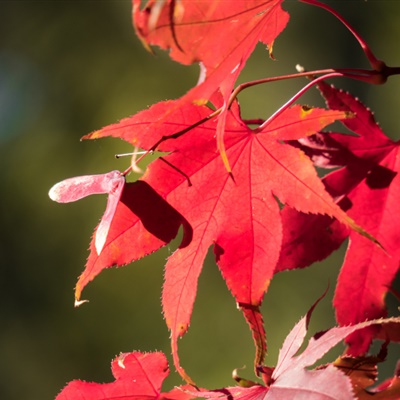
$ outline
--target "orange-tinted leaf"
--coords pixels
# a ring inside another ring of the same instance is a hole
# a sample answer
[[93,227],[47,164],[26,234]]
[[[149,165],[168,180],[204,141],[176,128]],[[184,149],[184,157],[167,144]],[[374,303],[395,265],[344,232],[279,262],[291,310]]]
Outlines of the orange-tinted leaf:
[[[258,42],[261,41],[272,49],[273,42],[286,25],[290,16],[280,7],[283,0],[239,0],[228,4],[213,0],[208,0],[196,2],[185,0],[162,2],[155,0],[150,0],[142,11],[140,7],[141,0],[133,0],[133,21],[137,34],[148,49],[150,45],[157,45],[164,49],[169,49],[171,58],[184,64],[200,63],[201,71],[198,84],[177,102],[175,106],[179,107],[187,103],[205,104],[219,89],[224,99],[224,106],[219,118],[216,137],[218,150],[228,172],[232,172],[226,152],[224,140],[225,123],[228,99],[239,75]],[[176,111],[172,107],[163,117],[169,119],[168,113]]]
[[240,0],[228,3],[212,0],[197,1],[183,0],[166,2],[160,8],[160,1],[150,0],[144,8],[140,9],[141,0],[133,0],[133,21],[137,34],[146,45],[156,45],[164,49],[170,49],[170,57],[183,64],[201,63],[205,72],[205,79],[200,85],[193,89],[189,97],[193,100],[208,100],[211,96],[238,65],[243,68],[248,58],[259,41],[271,47],[274,40],[285,27],[289,19],[288,15],[281,7],[282,0]]
[[261,41],[272,49],[273,42],[286,25],[290,16],[280,7],[282,0],[239,0],[229,4],[213,0],[208,0],[197,2],[185,0],[165,2],[150,0],[142,11],[140,7],[140,0],[133,0],[133,20],[136,32],[147,48],[151,45],[157,45],[164,49],[169,49],[171,58],[184,64],[200,63],[201,71],[198,84],[178,101],[182,104],[189,103],[205,104],[219,88],[224,98],[224,108],[220,116],[216,134],[217,146],[227,171],[231,172],[230,163],[226,154],[224,139],[225,123],[228,99],[239,75],[258,42]]
[[[122,139],[135,146],[149,151],[160,139],[174,134],[187,128],[210,115],[212,111],[208,107],[189,104],[183,104],[178,100],[175,101],[166,101],[155,104],[148,109],[140,112],[117,123],[109,125],[100,130],[96,131],[84,136],[82,139],[95,139],[107,137],[113,137]],[[166,152],[177,149],[173,139],[162,142],[156,149]]]
[[375,357],[341,357],[333,363],[334,365],[350,377],[354,393],[357,399],[362,400],[374,399],[383,400],[396,400],[400,398],[400,379],[397,375],[389,379],[381,384],[376,388],[368,390],[368,388],[374,384],[377,378],[378,372],[377,363],[383,361],[378,359]]

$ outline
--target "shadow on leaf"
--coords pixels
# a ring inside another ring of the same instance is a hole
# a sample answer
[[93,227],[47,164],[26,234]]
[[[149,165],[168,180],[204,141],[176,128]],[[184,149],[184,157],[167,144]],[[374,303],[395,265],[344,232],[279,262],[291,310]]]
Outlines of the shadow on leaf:
[[188,221],[165,200],[149,185],[145,182],[140,180],[133,183],[127,184],[123,193],[120,201],[128,207],[141,221],[146,230],[159,239],[167,243],[174,239],[177,235],[181,224],[183,229],[183,236],[180,248],[186,247],[192,241],[193,230]]

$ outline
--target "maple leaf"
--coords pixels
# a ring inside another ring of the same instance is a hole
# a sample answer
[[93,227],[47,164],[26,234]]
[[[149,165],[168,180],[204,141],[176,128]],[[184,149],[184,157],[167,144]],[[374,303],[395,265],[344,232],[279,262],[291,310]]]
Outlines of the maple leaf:
[[[343,209],[381,243],[383,249],[348,230],[327,217],[302,215],[292,210],[283,210],[283,219],[286,223],[285,228],[283,249],[277,271],[305,266],[324,258],[340,245],[349,234],[350,240],[344,263],[340,273],[334,300],[338,321],[342,326],[385,316],[386,312],[384,298],[399,268],[400,262],[400,232],[393,216],[397,214],[400,197],[400,180],[398,172],[400,169],[399,142],[393,142],[384,134],[368,109],[351,95],[321,82],[319,87],[330,108],[355,113],[355,118],[340,121],[357,135],[326,134],[301,140],[300,147],[320,166],[330,168],[342,163],[344,167],[327,175],[323,180],[327,191],[338,200]],[[358,332],[347,339],[350,354],[356,355],[365,353],[377,331],[377,327],[370,327],[368,331]]]
[[[179,372],[190,381],[180,366],[177,350],[177,339],[187,331],[196,294],[197,282],[208,248],[213,245],[217,263],[228,286],[251,327],[257,347],[256,365],[261,363],[265,352],[265,334],[259,307],[278,260],[282,237],[282,231],[278,203],[275,196],[283,203],[302,211],[327,214],[356,229],[360,230],[334,202],[325,190],[310,160],[299,150],[285,144],[284,140],[292,140],[312,134],[337,119],[346,118],[347,113],[295,106],[287,110],[261,130],[252,130],[240,119],[238,104],[234,104],[227,114],[225,142],[228,156],[232,163],[233,180],[227,173],[215,148],[214,134],[217,123],[216,119],[206,120],[211,111],[207,106],[188,104],[171,114],[170,119],[160,124],[154,115],[162,115],[163,106],[169,110],[172,102],[165,102],[86,137],[91,139],[108,136],[119,137],[145,150],[154,149],[150,143],[159,143],[157,150],[172,153],[153,162],[142,178],[186,220],[193,230],[192,240],[185,247],[181,246],[169,259],[166,265],[163,293],[163,309],[167,324],[171,331],[171,340],[175,364]],[[123,248],[117,257],[110,256],[125,240],[126,230],[113,223],[111,227],[119,243],[108,242],[101,256],[91,254],[85,274],[91,277],[94,263],[97,272],[114,264],[121,265],[135,259],[135,248],[140,249],[149,245],[149,235],[137,235],[135,245]],[[137,219],[132,216],[129,223],[134,224]],[[201,125],[195,126],[197,121],[206,121]],[[134,205],[137,196],[129,199]],[[180,131],[185,133],[181,135],[172,134]],[[165,139],[170,132],[172,139]],[[80,281],[79,290],[85,285]]]
[[[271,54],[274,41],[285,27],[289,19],[289,15],[281,7],[282,0],[239,0],[229,4],[213,0],[208,0],[196,2],[186,0],[163,2],[153,0],[149,1],[143,10],[140,9],[140,0],[133,0],[133,20],[136,33],[148,49],[150,44],[157,45],[164,49],[170,49],[170,58],[184,64],[200,63],[201,69],[198,85],[193,88],[177,102],[175,106],[181,105],[186,102],[194,102],[198,104],[205,104],[219,89],[223,96],[223,103],[216,132],[217,146],[227,171],[231,173],[231,167],[226,152],[224,140],[226,114],[228,110],[228,100],[237,79],[259,40],[267,45]],[[169,120],[169,114],[174,109],[165,109],[163,117]]]
[[148,49],[150,45],[156,45],[164,49],[169,49],[171,58],[183,64],[201,63],[204,77],[198,87],[194,88],[186,99],[207,101],[231,72],[240,66],[239,71],[244,67],[246,61],[259,41],[267,45],[271,51],[274,40],[285,27],[290,16],[280,6],[283,0],[240,0],[228,3],[212,0],[207,0],[196,2],[185,0],[162,2],[152,0],[141,10],[141,0],[133,0],[133,22],[137,34]]
[[169,369],[167,360],[164,354],[160,352],[147,353],[133,352],[131,353],[124,353],[114,359],[111,366],[113,375],[115,379],[115,382],[101,384],[92,382],[87,382],[76,380],[69,383],[56,398],[56,400],[67,400],[74,399],[97,400],[115,399],[124,400],[142,400],[147,399],[162,400],[187,400],[194,397],[187,392],[188,387],[177,388],[165,393],[161,393],[161,387],[164,380],[169,375]]
[[[331,349],[351,333],[372,325],[384,325],[390,323],[400,326],[400,318],[391,318],[367,321],[353,326],[335,327],[316,335],[310,339],[306,348],[302,353],[298,353],[304,341],[311,315],[320,298],[302,319],[298,322],[287,336],[279,353],[277,364],[275,368],[264,368],[266,372],[264,379],[266,386],[256,385],[249,387],[232,387],[201,393],[201,397],[237,400],[276,400],[281,399],[334,400],[343,400],[356,399],[355,395],[360,399],[367,399],[378,394],[369,392],[364,389],[372,385],[376,379],[376,375],[369,375],[369,370],[350,371],[346,368],[349,363],[348,359],[338,359],[334,363],[318,367],[312,370],[308,370]],[[377,398],[385,398],[384,395],[399,396],[400,392],[400,386],[397,380],[392,380],[390,388],[384,388],[379,394]],[[358,360],[359,364],[365,365],[372,360]],[[374,371],[376,366],[376,360],[371,369]],[[346,369],[346,374],[342,372]]]
[[350,377],[354,393],[358,400],[378,399],[393,400],[397,400],[400,396],[400,382],[399,371],[397,370],[394,377],[390,378],[383,382],[375,388],[371,390],[366,389],[375,383],[378,374],[377,363],[384,361],[382,358],[373,356],[365,357],[348,357],[344,356],[337,359],[333,365],[343,371],[346,375]]

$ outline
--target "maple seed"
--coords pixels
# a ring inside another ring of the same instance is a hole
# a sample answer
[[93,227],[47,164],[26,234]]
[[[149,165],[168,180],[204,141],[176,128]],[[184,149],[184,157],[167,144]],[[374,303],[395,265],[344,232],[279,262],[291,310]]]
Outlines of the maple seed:
[[118,171],[112,171],[105,174],[80,176],[67,179],[60,182],[53,186],[49,192],[49,197],[54,201],[61,203],[66,203],[73,202],[93,194],[108,194],[107,207],[96,232],[95,247],[99,256],[105,244],[110,226],[125,184],[125,177]]

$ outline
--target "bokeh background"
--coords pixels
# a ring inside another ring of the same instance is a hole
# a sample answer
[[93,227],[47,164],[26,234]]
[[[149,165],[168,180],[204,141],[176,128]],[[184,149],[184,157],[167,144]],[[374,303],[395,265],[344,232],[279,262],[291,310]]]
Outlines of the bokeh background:
[[[73,308],[73,288],[86,260],[90,236],[105,207],[106,196],[95,196],[73,204],[61,205],[51,202],[46,194],[53,184],[67,177],[126,168],[130,160],[116,160],[113,154],[131,150],[129,146],[116,139],[80,142],[81,136],[136,112],[158,101],[179,97],[196,83],[198,66],[186,67],[173,62],[159,50],[154,58],[143,49],[131,26],[131,3],[127,0],[103,1],[0,1],[0,138],[1,230],[0,253],[1,272],[0,289],[0,399],[52,400],[66,383],[74,378],[102,382],[111,381],[110,362],[118,352],[162,350],[170,357],[169,335],[162,317],[160,301],[164,261],[176,247],[174,243],[155,254],[124,268],[106,270],[86,288],[83,297],[91,301],[77,309]],[[249,331],[222,279],[210,254],[200,280],[191,328],[180,344],[182,363],[200,386],[217,387],[233,384],[230,375],[234,368],[247,366],[242,375],[252,378],[253,345]],[[293,72],[298,62],[308,69],[335,67],[369,67],[356,42],[341,24],[325,11],[294,1],[286,1],[284,7],[292,13],[289,26],[276,42],[274,52],[277,61],[270,60],[261,45],[248,63],[240,81]],[[343,246],[333,257],[306,270],[280,274],[272,283],[263,305],[269,348],[268,364],[274,365],[283,338],[330,282],[330,298],[344,252]],[[393,66],[400,66],[400,2],[380,0],[327,1],[345,16],[370,44],[378,56]],[[399,138],[398,120],[400,77],[392,77],[386,85],[377,87],[344,80],[336,81],[338,85],[350,90],[372,109],[385,132],[392,138]],[[240,98],[245,116],[265,118],[304,85],[306,81],[279,82],[248,90]],[[311,326],[312,332],[334,325],[333,311],[328,297],[316,310]],[[321,105],[317,90],[312,90],[301,101],[310,105]],[[181,382],[173,369],[165,384],[166,389]],[[394,369],[395,353],[381,372],[382,379]],[[396,313],[396,302],[389,296],[391,312]]]

